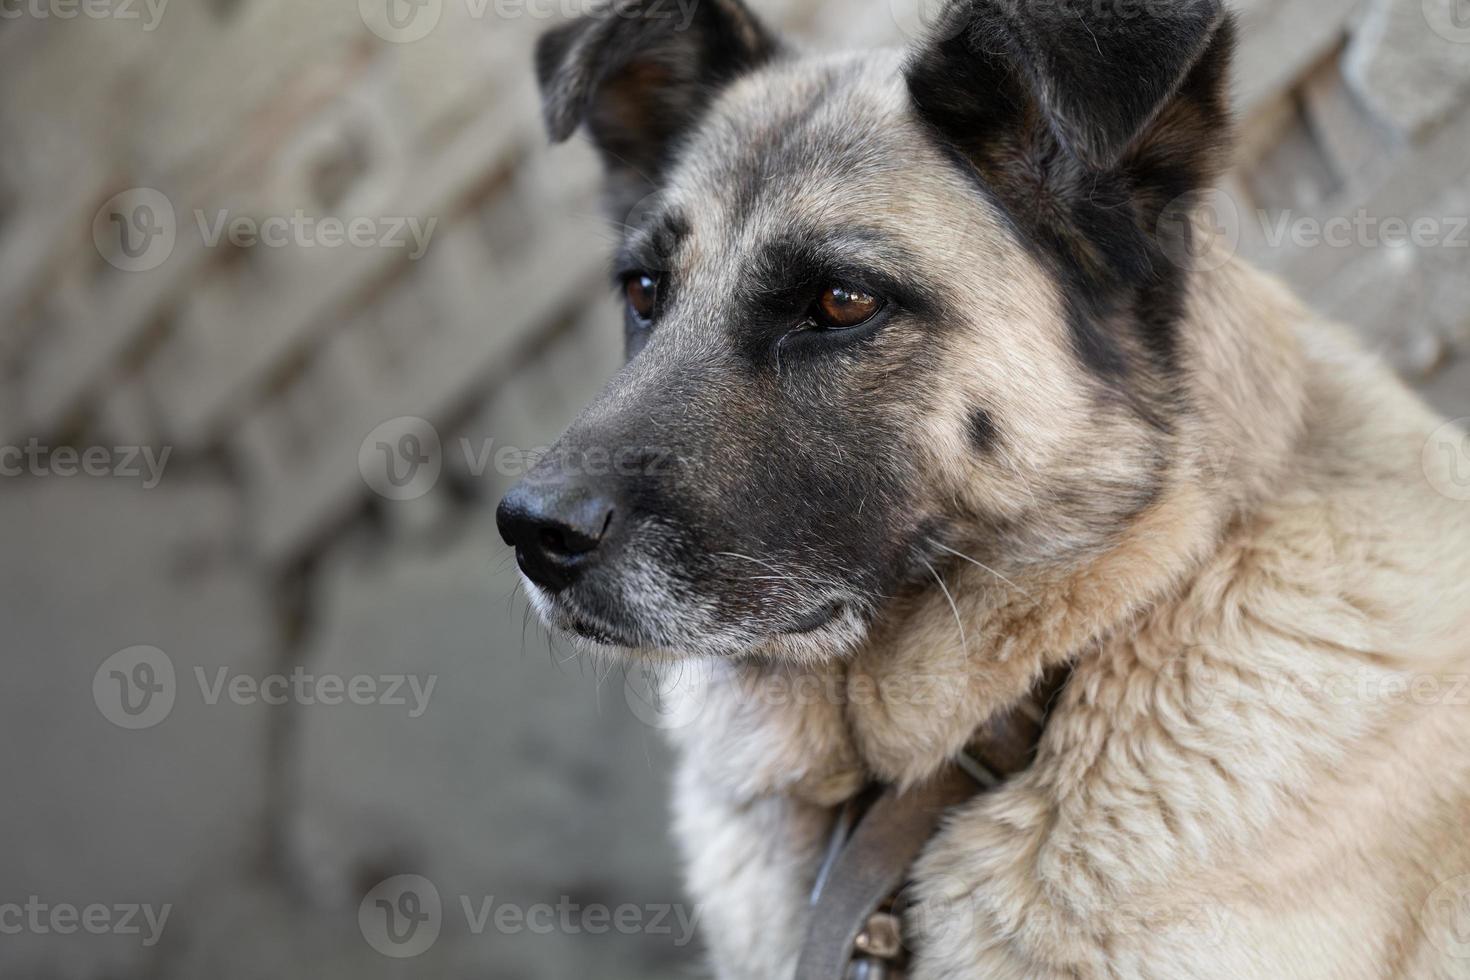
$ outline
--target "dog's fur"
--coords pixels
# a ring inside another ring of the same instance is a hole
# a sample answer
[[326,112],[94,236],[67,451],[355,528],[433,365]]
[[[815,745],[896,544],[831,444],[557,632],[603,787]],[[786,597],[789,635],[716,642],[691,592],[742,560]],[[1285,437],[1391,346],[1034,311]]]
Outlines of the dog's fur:
[[[699,678],[697,718],[678,731],[677,828],[718,976],[767,980],[791,975],[832,807],[873,779],[911,785],[936,771],[1053,664],[1075,663],[1031,768],[951,815],[914,870],[914,977],[1469,977],[1470,847],[1470,510],[1433,489],[1437,460],[1421,451],[1440,421],[1341,330],[1306,311],[1278,283],[1199,243],[1190,205],[1226,162],[1225,81],[1234,25],[1213,0],[1135,5],[1076,5],[1064,20],[1007,0],[957,0],[930,40],[906,52],[798,56],[734,0],[704,0],[686,31],[673,31],[656,0],[580,20],[547,35],[537,54],[551,133],[561,140],[585,122],[607,164],[611,207],[628,224],[619,272],[660,276],[659,309],[650,326],[629,315],[630,363],[539,467],[542,480],[595,447],[639,445],[675,461],[622,479],[619,528],[595,567],[560,595],[526,584],[544,618],[595,646],[632,647]],[[840,336],[795,328],[815,288],[842,279],[889,300],[876,326]]]

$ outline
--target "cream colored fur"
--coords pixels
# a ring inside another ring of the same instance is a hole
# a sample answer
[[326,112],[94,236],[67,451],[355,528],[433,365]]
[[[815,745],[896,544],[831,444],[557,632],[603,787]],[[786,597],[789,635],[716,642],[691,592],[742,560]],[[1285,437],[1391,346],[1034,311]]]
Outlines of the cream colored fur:
[[[1234,262],[1197,276],[1186,324],[1195,406],[1168,488],[1113,547],[1078,568],[993,573],[961,560],[945,576],[956,607],[937,589],[882,625],[854,655],[817,667],[714,664],[695,720],[678,731],[677,828],[718,977],[772,980],[791,975],[805,920],[805,902],[832,811],[870,776],[910,784],[936,771],[993,711],[1018,699],[1046,666],[1072,657],[1076,670],[1054,709],[1033,767],[951,815],[916,867],[915,978],[1431,978],[1470,977],[1468,916],[1470,856],[1470,506],[1435,492],[1421,451],[1440,420],[1338,328],[1314,319],[1273,281]],[[812,691],[845,690],[848,696],[769,697],[765,673],[823,675]]]

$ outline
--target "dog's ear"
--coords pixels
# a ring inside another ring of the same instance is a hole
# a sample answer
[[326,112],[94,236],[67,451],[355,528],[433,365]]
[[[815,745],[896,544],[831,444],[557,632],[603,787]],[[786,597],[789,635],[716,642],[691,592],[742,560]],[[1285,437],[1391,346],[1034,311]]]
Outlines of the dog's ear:
[[[921,49],[907,71],[910,88],[923,113],[963,128],[969,120],[994,124],[996,114],[1013,114],[1024,106],[1039,114],[1064,150],[1091,170],[1111,170],[1177,96],[1202,60],[1228,60],[1229,44],[1215,44],[1229,18],[1220,0],[1097,0],[1079,4],[1057,0],[956,0],[947,11],[936,41]],[[951,133],[967,143],[972,133]]]
[[1226,86],[1235,25],[1218,0],[953,0],[933,37],[910,58],[905,79],[917,114],[1011,220],[1029,246],[1061,279],[1077,352],[1099,374],[1115,378],[1131,373],[1130,365],[1154,363],[1169,369],[1195,234],[1190,224],[1169,218],[1190,209],[1224,168],[1231,124]]
[[536,49],[536,67],[542,91],[545,120],[553,142],[564,141],[585,122],[613,180],[633,184],[656,185],[680,137],[688,131],[721,88],[741,74],[767,62],[780,49],[777,40],[740,0],[613,0],[591,13],[544,34]]

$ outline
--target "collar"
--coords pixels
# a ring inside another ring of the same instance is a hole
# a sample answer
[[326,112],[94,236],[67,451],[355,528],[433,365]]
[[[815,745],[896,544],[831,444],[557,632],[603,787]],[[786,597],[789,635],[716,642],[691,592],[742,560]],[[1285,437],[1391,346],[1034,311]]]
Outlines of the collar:
[[1052,703],[1071,675],[1070,664],[1049,670],[1020,703],[988,720],[977,730],[967,749],[929,781],[905,790],[873,784],[836,811],[829,844],[813,887],[807,933],[797,966],[796,980],[900,980],[905,963],[902,895],[912,864],[937,831],[944,814],[954,807],[995,789],[1008,777],[1027,768],[1033,760]]

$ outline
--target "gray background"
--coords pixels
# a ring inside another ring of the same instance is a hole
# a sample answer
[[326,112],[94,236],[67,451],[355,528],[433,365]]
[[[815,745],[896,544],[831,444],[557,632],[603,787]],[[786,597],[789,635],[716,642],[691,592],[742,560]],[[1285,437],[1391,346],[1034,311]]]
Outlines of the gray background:
[[[598,214],[592,153],[582,140],[551,153],[540,132],[528,56],[533,36],[582,0],[428,0],[403,32],[385,26],[383,0],[171,0],[156,20],[142,1],[5,0],[0,21],[0,446],[147,447],[171,452],[162,480],[59,473],[0,477],[0,615],[7,671],[0,700],[0,902],[172,904],[161,940],[32,929],[0,936],[0,976],[33,978],[458,977],[669,977],[695,974],[695,948],[655,931],[467,929],[458,900],[648,907],[682,901],[666,831],[667,754],[621,674],[573,659],[525,619],[491,513],[519,454],[549,441],[618,363],[618,316],[601,271],[611,238]],[[1255,0],[1246,4],[1237,89],[1243,136],[1223,221],[1252,257],[1283,274],[1317,306],[1345,318],[1449,415],[1470,415],[1470,241],[1454,220],[1470,213],[1470,7],[1461,0]],[[427,254],[412,262],[401,247],[208,247],[193,215],[437,218]],[[194,669],[259,679],[300,666],[315,676],[433,675],[437,683],[422,715],[391,704],[209,702]],[[919,21],[908,0],[755,0],[761,13],[823,47],[899,42]],[[415,960],[381,956],[359,928],[358,905],[377,883],[400,873],[432,880],[445,906],[440,939]],[[441,445],[414,500],[385,500],[358,462],[368,433],[402,415],[426,419]],[[1434,217],[1448,240],[1430,244],[1271,245],[1265,232],[1287,207],[1290,219]],[[151,728],[119,728],[103,661],[140,644],[159,649],[176,677],[173,708]],[[160,192],[174,212],[174,248],[136,272],[107,237],[109,198],[140,186]]]

